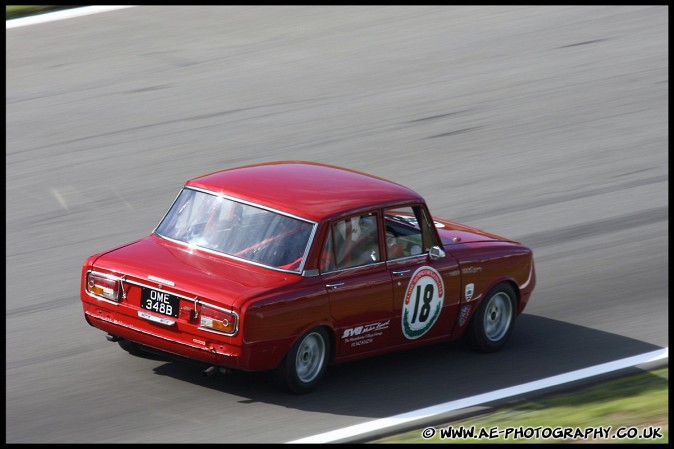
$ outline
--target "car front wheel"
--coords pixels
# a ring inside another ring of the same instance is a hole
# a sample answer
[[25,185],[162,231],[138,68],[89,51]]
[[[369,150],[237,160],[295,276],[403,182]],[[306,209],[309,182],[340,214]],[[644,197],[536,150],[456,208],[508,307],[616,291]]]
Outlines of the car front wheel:
[[313,389],[323,377],[327,368],[330,351],[330,340],[326,331],[320,328],[316,328],[309,331],[300,338],[291,348],[279,368],[279,372],[286,386],[293,392],[298,394],[305,393]]
[[516,293],[510,284],[500,284],[493,288],[477,309],[466,332],[469,345],[475,350],[481,352],[494,352],[500,350],[506,343],[513,329],[516,315]]

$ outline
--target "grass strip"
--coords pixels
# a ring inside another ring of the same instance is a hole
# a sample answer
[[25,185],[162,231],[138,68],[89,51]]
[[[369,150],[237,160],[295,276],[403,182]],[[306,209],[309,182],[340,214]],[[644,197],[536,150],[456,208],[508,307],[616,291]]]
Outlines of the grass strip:
[[6,20],[14,19],[33,15],[40,14],[66,9],[80,7],[86,5],[6,5]]
[[[512,405],[508,405],[486,414],[430,428],[415,430],[375,441],[373,443],[453,443],[476,444],[513,443],[557,444],[562,443],[651,443],[668,444],[668,367],[659,369],[627,376],[591,385],[569,392],[558,393],[527,401],[523,399]],[[475,437],[459,438],[456,429],[469,432],[472,427]],[[550,438],[542,438],[544,433],[550,433]],[[423,431],[431,438],[422,438]],[[532,438],[526,438],[527,432]]]

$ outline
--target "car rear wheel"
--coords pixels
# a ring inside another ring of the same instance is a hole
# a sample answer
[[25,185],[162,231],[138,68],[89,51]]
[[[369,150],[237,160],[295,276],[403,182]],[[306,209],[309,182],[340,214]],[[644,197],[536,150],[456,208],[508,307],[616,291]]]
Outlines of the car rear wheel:
[[500,350],[506,343],[512,331],[516,316],[516,294],[512,286],[508,284],[499,284],[491,290],[482,302],[473,316],[466,333],[469,344],[474,350],[481,352],[494,352]]
[[320,381],[323,377],[327,368],[330,351],[330,340],[326,331],[320,328],[315,328],[304,334],[291,348],[279,368],[279,373],[286,386],[293,392],[298,394],[305,393],[313,389]]

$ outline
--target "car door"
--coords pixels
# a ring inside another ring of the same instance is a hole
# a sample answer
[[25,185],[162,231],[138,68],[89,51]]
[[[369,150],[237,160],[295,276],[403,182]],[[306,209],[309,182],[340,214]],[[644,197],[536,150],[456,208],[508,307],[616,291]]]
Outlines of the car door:
[[382,259],[382,245],[380,240],[378,213],[374,212],[352,216],[332,222],[324,242],[319,269],[329,297],[331,315],[334,321],[336,337],[336,356],[341,357],[353,357],[387,347],[391,340],[393,298],[391,278],[385,263]]
[[458,263],[449,255],[433,260],[428,254],[430,247],[441,245],[425,207],[420,204],[383,210],[383,217],[386,236],[386,264],[393,283],[393,318],[391,324],[396,330],[392,335],[392,345],[406,345],[423,340],[438,339],[449,336],[454,326],[459,306],[460,278]]

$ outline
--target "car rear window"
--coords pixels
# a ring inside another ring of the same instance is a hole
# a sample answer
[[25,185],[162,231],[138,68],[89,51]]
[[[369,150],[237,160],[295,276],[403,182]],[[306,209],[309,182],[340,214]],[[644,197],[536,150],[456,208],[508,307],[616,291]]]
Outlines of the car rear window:
[[196,246],[257,264],[298,273],[302,267],[315,224],[283,213],[215,194],[184,187],[155,231],[157,235],[192,246]]

